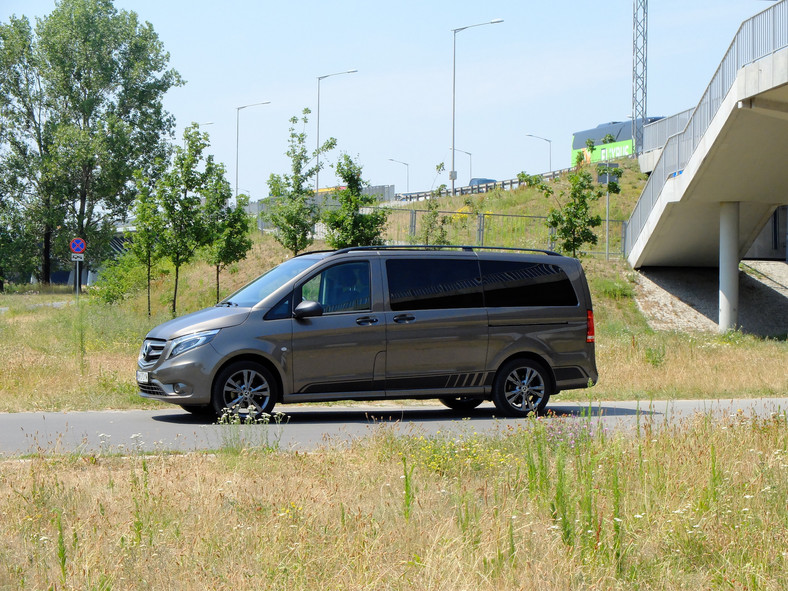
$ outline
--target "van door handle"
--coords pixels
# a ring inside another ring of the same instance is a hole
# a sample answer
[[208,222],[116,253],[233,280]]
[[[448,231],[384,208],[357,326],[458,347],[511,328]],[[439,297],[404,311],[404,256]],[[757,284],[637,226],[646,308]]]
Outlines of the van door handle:
[[378,318],[373,316],[363,316],[365,317],[360,317],[356,319],[356,323],[361,326],[370,325],[376,324],[378,322]]
[[401,324],[413,322],[415,320],[415,316],[408,314],[401,314],[393,317],[394,323],[399,323]]

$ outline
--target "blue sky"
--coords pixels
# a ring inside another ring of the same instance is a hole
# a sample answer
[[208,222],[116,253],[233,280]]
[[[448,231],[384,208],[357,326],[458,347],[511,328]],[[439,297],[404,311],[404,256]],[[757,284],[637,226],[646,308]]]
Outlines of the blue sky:
[[[406,167],[388,159],[408,162],[410,191],[426,190],[448,181],[448,172],[436,177],[435,166],[443,161],[449,171],[451,156],[452,29],[502,18],[504,23],[468,29],[457,34],[456,148],[472,154],[456,153],[457,184],[466,184],[471,174],[500,180],[515,178],[518,172],[546,172],[551,145],[553,169],[569,166],[572,133],[612,120],[624,120],[631,115],[632,81],[632,1],[584,2],[468,1],[297,1],[115,0],[116,8],[134,11],[152,23],[186,85],[169,92],[165,107],[176,116],[178,136],[189,122],[212,123],[201,128],[211,136],[211,152],[227,166],[228,180],[234,185],[236,170],[236,107],[269,100],[272,104],[240,110],[238,186],[255,200],[266,196],[268,175],[288,171],[287,146],[289,119],[307,106],[313,111],[307,131],[310,147],[316,143],[317,76],[358,68],[358,73],[327,78],[320,83],[320,138],[336,137],[338,150],[320,159],[330,164],[344,151],[363,165],[363,178],[373,184],[394,184],[398,193],[406,190]],[[648,115],[669,115],[696,105],[742,21],[772,5],[764,0],[653,0],[649,4],[648,77]],[[6,22],[11,14],[42,18],[55,7],[54,0],[1,0],[0,20]],[[336,182],[332,169],[321,171],[321,187]],[[527,137],[528,133],[550,139],[553,144]]]

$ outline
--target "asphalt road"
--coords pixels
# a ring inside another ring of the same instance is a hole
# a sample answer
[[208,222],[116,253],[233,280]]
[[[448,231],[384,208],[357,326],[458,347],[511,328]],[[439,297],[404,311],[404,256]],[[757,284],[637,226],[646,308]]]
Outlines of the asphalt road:
[[[379,429],[392,429],[399,433],[430,435],[437,432],[480,433],[501,431],[511,425],[528,424],[524,419],[498,419],[493,405],[485,403],[465,419],[440,405],[365,405],[343,406],[319,405],[277,406],[276,410],[286,414],[286,421],[281,424],[237,426],[219,425],[206,419],[195,417],[176,407],[155,410],[64,412],[0,413],[0,456],[5,458],[34,453],[113,453],[212,450],[228,445],[277,445],[283,450],[310,451],[322,445],[343,445],[350,441],[369,436]],[[649,422],[656,427],[691,418],[697,413],[709,413],[718,419],[741,411],[745,416],[765,416],[788,409],[788,398],[761,399],[630,402],[595,402],[590,413],[593,418],[602,422],[607,429],[633,430]],[[569,420],[583,420],[588,414],[588,404],[555,402],[548,407],[557,416]]]

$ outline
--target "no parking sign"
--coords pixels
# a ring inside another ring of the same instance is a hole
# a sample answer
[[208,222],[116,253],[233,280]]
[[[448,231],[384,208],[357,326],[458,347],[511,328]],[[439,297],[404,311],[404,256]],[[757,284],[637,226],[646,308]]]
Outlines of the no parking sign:
[[71,258],[76,264],[75,282],[74,283],[76,296],[78,301],[81,279],[79,269],[79,262],[84,260],[84,255],[86,248],[86,243],[84,239],[80,238],[75,238],[70,241],[69,246],[72,253]]
[[81,238],[75,238],[70,241],[69,247],[72,253],[77,254],[84,254],[86,247],[86,242]]

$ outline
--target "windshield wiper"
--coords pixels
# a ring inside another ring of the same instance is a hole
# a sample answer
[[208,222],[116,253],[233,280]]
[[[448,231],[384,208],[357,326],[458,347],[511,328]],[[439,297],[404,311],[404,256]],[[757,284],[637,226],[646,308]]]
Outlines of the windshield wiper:
[[234,303],[230,301],[224,301],[216,304],[216,307],[236,307],[239,305],[236,303]]

